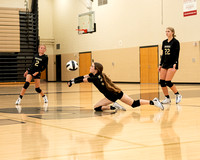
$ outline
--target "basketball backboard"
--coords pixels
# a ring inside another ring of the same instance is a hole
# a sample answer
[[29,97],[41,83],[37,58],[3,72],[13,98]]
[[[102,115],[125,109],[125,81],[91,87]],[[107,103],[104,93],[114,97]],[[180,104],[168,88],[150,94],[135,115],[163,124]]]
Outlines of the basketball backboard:
[[[90,12],[83,13],[78,15],[78,33],[80,34],[84,34],[96,32],[96,28],[95,17],[95,13],[94,11],[90,11]],[[83,30],[87,30],[87,32],[86,32]],[[82,32],[83,31],[85,32]]]

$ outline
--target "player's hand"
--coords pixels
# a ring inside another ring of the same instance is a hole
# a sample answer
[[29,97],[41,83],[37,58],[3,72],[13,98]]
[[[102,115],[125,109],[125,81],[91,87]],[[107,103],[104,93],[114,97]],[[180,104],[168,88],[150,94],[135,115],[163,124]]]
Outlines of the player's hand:
[[24,72],[24,77],[26,77],[28,73],[28,71]]
[[176,70],[176,64],[173,65],[173,70]]
[[72,81],[70,80],[71,81],[67,81],[67,84],[70,88],[72,85]]
[[159,66],[158,71],[160,72],[162,67],[163,66]]
[[32,75],[35,76],[40,72],[36,72]]

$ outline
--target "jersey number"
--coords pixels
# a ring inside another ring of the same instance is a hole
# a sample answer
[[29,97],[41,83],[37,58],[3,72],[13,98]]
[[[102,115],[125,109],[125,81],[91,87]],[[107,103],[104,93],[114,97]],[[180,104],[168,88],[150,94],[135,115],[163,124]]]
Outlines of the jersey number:
[[39,64],[39,60],[36,60],[35,66],[38,67]]
[[165,49],[165,55],[170,55],[170,49]]

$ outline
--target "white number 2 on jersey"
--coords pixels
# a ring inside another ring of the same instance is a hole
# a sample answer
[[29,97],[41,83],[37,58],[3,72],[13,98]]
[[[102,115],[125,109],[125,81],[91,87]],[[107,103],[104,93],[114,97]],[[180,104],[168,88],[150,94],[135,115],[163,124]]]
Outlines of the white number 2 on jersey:
[[39,67],[38,66],[39,64],[39,60],[36,60],[35,66]]

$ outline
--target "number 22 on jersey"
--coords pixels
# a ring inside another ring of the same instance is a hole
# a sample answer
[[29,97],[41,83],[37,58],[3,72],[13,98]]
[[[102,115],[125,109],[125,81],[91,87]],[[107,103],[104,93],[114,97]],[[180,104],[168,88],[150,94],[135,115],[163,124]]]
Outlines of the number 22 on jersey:
[[165,49],[165,55],[170,55],[170,49]]

